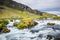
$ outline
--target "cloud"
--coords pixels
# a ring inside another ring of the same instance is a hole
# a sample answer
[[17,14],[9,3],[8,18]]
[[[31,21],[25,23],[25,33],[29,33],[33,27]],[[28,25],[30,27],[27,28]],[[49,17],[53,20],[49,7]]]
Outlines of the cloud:
[[33,9],[40,9],[47,8],[51,8],[60,7],[60,0],[14,0],[14,1],[27,5]]

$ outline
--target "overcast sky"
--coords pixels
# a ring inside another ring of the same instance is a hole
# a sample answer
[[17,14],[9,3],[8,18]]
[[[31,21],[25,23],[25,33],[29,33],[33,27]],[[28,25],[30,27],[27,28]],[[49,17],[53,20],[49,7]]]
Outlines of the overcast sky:
[[14,1],[27,5],[32,8],[34,9],[38,9],[49,8],[56,8],[60,7],[60,0],[14,0]]

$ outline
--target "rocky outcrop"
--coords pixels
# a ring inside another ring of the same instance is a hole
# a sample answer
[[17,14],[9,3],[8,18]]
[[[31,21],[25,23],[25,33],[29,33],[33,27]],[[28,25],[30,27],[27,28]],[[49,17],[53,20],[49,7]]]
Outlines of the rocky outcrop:
[[35,14],[42,15],[43,12],[41,12],[37,10],[33,10],[33,11]]
[[27,6],[23,4],[15,2],[16,1],[8,0],[1,0],[0,3],[0,5],[5,5],[9,7],[11,7],[17,9],[24,11],[24,10],[27,11],[31,12],[32,13],[39,14],[37,15],[42,15],[42,12],[38,11],[39,10],[34,10]]

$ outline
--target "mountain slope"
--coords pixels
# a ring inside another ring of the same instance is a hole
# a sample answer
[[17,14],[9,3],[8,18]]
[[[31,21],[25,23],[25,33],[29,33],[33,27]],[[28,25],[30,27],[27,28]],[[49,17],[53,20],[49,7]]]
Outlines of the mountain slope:
[[33,18],[37,18],[41,19],[46,17],[47,18],[52,17],[57,15],[50,14],[45,12],[41,12],[37,10],[34,10],[27,6],[23,4],[15,2],[16,1],[8,0],[0,0],[0,18],[22,18],[26,17],[24,18],[28,17]]
[[3,5],[4,10],[3,8],[1,13],[0,11],[0,18],[12,18],[10,17],[15,18],[22,18],[27,17],[36,18],[40,18],[40,15],[33,14],[27,11],[23,11],[12,8],[4,6]]
[[26,11],[40,15],[41,14],[42,14],[40,11],[31,9],[31,8],[23,4],[15,2],[16,1],[10,0],[0,0],[0,5],[3,5],[13,8],[24,11]]

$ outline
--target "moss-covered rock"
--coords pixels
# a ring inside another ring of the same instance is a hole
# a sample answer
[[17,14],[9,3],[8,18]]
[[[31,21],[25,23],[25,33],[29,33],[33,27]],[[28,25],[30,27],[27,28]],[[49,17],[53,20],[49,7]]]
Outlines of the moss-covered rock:
[[18,29],[23,29],[28,27],[27,24],[22,23],[24,22],[20,22],[17,26]]
[[28,28],[33,26],[39,23],[36,22],[34,21],[31,22],[29,22],[28,27]]
[[2,30],[2,33],[7,33],[11,31],[6,27],[5,26]]
[[5,27],[7,26],[3,23],[0,24],[0,29],[1,27]]
[[10,21],[13,22],[13,18],[10,18]]
[[17,25],[18,30],[19,29],[30,28],[33,26],[34,26],[38,23],[34,21],[30,18],[25,18],[27,19],[22,19]]
[[15,23],[14,22],[13,26],[17,26],[19,24]]
[[[7,23],[8,25],[8,20],[2,19],[0,21],[0,33],[2,31],[3,32],[8,32],[9,31],[6,27]],[[4,31],[4,30],[5,30],[6,31]]]

